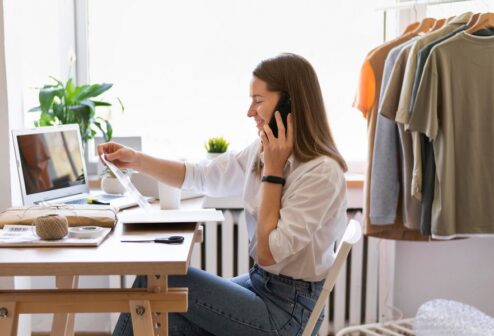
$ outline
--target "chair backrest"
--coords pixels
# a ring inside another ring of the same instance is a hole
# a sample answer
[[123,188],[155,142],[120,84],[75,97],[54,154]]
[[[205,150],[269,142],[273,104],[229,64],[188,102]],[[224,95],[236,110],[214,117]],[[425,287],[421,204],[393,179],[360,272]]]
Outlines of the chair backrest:
[[338,275],[353,245],[361,239],[362,233],[361,224],[357,221],[352,219],[348,224],[336,252],[335,261],[331,267],[324,283],[323,288],[311,314],[302,336],[310,336],[313,332],[315,326],[325,304],[328,302],[329,296],[335,284]]

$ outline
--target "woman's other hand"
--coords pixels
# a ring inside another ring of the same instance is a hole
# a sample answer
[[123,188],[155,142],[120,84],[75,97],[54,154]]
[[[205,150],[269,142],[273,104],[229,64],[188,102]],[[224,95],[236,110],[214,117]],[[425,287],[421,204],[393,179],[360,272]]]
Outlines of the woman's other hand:
[[119,168],[124,168],[138,170],[139,161],[138,156],[139,156],[139,152],[133,149],[114,142],[109,142],[98,145],[97,149],[99,157],[105,153],[105,159],[113,163]]
[[264,159],[264,168],[263,175],[270,175],[283,177],[285,164],[292,152],[293,146],[293,122],[291,113],[288,114],[287,119],[287,128],[286,131],[280,113],[276,110],[275,117],[278,129],[278,137],[276,138],[268,124],[264,125],[263,129],[260,133],[261,139],[263,145]]

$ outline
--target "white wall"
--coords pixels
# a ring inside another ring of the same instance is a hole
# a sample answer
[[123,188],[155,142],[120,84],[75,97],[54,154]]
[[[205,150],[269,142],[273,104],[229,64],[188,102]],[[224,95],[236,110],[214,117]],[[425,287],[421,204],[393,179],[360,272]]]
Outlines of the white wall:
[[2,191],[0,198],[0,209],[3,209],[11,205],[10,193],[11,189],[10,176],[11,176],[10,169],[10,159],[9,132],[8,96],[7,85],[6,61],[5,48],[5,38],[3,14],[3,3],[1,3],[0,10],[0,145],[0,176],[3,176],[0,180],[0,189]]
[[[0,198],[0,208],[5,208],[12,205],[20,205],[22,201],[20,193],[20,188],[16,169],[10,130],[23,127],[23,120],[22,77],[20,62],[19,28],[19,7],[16,2],[7,0],[1,1],[3,6],[2,9],[0,27],[1,36],[0,47],[0,158],[2,159],[0,163],[0,175],[2,178],[0,181],[0,189],[2,192]],[[8,12],[8,16],[3,14]]]
[[[16,104],[20,86],[15,87],[13,84],[17,83],[18,77],[16,78],[15,54],[16,47],[15,38],[5,29],[4,18],[4,9],[13,3],[6,1],[0,1],[0,177],[0,191],[0,209],[4,209],[12,205],[13,201],[19,201],[20,197],[15,173],[15,169],[12,150],[12,146],[10,140],[10,130],[15,127],[22,125],[22,110],[16,109]],[[27,277],[0,277],[0,288],[4,289],[13,288],[25,288],[30,286],[30,279]],[[31,335],[30,320],[30,316],[26,315],[22,315],[19,319],[18,335],[23,336]],[[12,43],[13,48],[7,51],[5,47],[7,43]],[[15,17],[9,17],[9,20],[15,21]],[[10,80],[13,76],[14,80]]]
[[494,317],[494,269],[493,265],[494,251],[494,238],[473,238],[460,240],[440,242],[397,242],[396,249],[394,295],[395,306],[403,312],[405,317],[414,317],[419,306],[429,300],[437,298],[450,299],[469,304]]

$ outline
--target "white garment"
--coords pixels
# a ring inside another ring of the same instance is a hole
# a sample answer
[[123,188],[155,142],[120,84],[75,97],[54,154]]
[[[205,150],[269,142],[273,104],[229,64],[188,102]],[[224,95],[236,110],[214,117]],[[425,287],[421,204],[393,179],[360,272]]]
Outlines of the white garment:
[[[275,261],[274,265],[261,267],[266,271],[308,281],[320,281],[326,276],[335,258],[334,248],[335,242],[341,238],[347,222],[346,213],[346,184],[343,172],[336,161],[326,156],[322,156],[311,161],[303,163],[296,161],[293,155],[288,159],[284,170],[286,181],[282,192],[280,216],[277,226],[269,235],[269,247]],[[249,242],[249,254],[257,263],[256,248],[256,227],[259,208],[261,180],[254,174],[254,166],[260,145],[260,140],[257,140],[238,154],[226,153],[209,162],[186,163],[186,174],[182,188],[201,192],[207,195],[222,197],[243,195]]]

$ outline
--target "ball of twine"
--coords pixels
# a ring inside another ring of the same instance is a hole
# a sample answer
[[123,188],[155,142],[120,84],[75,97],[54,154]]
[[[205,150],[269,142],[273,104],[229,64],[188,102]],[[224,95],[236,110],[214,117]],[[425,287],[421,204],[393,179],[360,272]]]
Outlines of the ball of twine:
[[41,239],[46,240],[55,240],[60,239],[64,237],[68,234],[68,222],[65,216],[54,214],[50,214],[35,218],[34,222],[36,233]]

